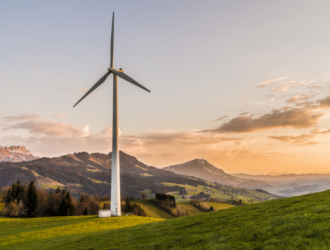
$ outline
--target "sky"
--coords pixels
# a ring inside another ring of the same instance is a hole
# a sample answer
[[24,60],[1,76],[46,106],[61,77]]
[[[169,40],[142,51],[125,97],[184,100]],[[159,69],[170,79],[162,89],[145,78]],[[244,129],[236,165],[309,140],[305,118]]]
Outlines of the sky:
[[267,174],[272,173],[329,173],[330,121],[329,113],[330,99],[330,29],[329,1],[261,1],[184,1],[86,1],[82,0],[58,1],[10,1],[0,0],[0,146],[24,145],[35,155],[42,157],[54,157],[76,152],[111,152],[112,110],[112,76],[75,108],[71,108],[97,80],[106,73],[110,59],[109,50],[112,12],[115,11],[114,68],[123,68],[125,73],[152,91],[148,93],[123,80],[119,80],[119,109],[120,149],[148,165],[162,167],[185,162],[197,158],[202,158],[229,173]]

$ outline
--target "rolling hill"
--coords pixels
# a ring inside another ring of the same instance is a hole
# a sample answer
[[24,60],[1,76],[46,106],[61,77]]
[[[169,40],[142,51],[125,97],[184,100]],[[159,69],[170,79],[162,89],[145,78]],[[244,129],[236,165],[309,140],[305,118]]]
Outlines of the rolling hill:
[[8,219],[0,218],[0,243],[1,249],[130,249],[255,249],[329,249],[330,243],[330,191],[323,192],[296,197],[279,199],[251,205],[238,207],[167,220],[160,220],[133,216],[112,218],[97,218],[93,216],[60,217],[29,219]]
[[271,186],[264,187],[263,189],[275,194],[288,197],[323,191],[330,189],[330,174],[291,174],[269,175],[252,175],[241,173],[237,174],[232,174],[232,175],[242,179],[252,179],[260,181],[265,181],[271,184]]

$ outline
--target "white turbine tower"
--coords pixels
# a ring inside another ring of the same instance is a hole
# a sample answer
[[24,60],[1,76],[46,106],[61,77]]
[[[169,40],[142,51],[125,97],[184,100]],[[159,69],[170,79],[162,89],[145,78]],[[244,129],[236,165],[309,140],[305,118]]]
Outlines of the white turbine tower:
[[113,122],[112,133],[112,162],[111,185],[111,212],[112,216],[121,216],[121,208],[120,185],[120,164],[118,142],[118,88],[117,84],[118,76],[123,79],[149,92],[149,90],[124,73],[125,72],[121,69],[118,70],[113,67],[114,59],[113,51],[114,43],[114,14],[113,12],[112,25],[111,39],[110,52],[110,67],[105,75],[101,77],[99,81],[72,107],[74,107],[99,86],[104,82],[111,73],[113,74]]

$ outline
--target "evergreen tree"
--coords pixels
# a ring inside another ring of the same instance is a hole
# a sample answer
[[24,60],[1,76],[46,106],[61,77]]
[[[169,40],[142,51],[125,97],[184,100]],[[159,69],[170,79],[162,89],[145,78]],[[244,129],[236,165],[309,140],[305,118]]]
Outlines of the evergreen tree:
[[73,214],[73,208],[74,208],[72,199],[70,193],[65,190],[64,195],[63,194],[62,200],[59,206],[59,215],[62,216],[68,216]]
[[31,181],[28,187],[27,192],[27,213],[29,218],[31,218],[32,217],[35,210],[37,206],[38,201],[37,192],[35,185],[33,181]]
[[11,203],[12,201],[12,190],[10,187],[7,192],[7,195],[5,203],[7,205]]
[[61,193],[61,190],[59,186],[58,187],[55,191],[56,195],[58,193]]
[[83,215],[88,215],[88,208],[86,206],[83,211]]
[[213,207],[211,206],[209,210],[210,211],[214,211]]
[[130,197],[128,196],[126,196],[125,203],[125,210],[123,211],[130,212],[131,212],[131,210]]

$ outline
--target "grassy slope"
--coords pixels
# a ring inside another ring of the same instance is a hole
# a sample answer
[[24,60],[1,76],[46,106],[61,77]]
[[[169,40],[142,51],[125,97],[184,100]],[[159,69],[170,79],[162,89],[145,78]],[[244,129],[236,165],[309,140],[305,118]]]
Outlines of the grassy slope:
[[[77,216],[73,217],[53,217],[29,219],[12,219],[0,218],[0,249],[48,249],[46,248],[57,249],[57,244],[64,245],[68,242],[77,241],[84,237],[91,237],[94,233],[111,230],[119,228],[158,221],[161,219],[148,218],[135,216],[127,216],[115,218],[99,218],[96,216]],[[68,249],[65,246],[64,249]]]
[[[50,240],[41,240],[35,243],[35,246],[46,246],[50,249],[174,249],[281,249],[330,249],[330,191],[320,192],[303,196],[276,200],[245,206],[236,207],[213,212],[205,213],[152,223],[147,225],[140,225],[116,229],[112,229],[76,236],[64,235]],[[14,229],[10,234],[14,236]],[[17,232],[22,230],[17,228]],[[4,242],[0,237],[0,242]]]
[[147,200],[137,200],[135,201],[131,201],[132,203],[136,203],[140,205],[145,211],[148,217],[158,218],[163,219],[170,219],[175,217],[167,213],[161,209],[157,206]]
[[178,209],[182,210],[180,211],[184,211],[188,214],[186,215],[194,215],[198,214],[203,213],[203,211],[199,209],[187,202],[185,203],[179,203],[175,206],[177,207],[172,210],[176,211]]
[[235,206],[233,206],[229,204],[222,203],[210,202],[202,202],[202,203],[205,207],[209,207],[208,208],[212,206],[214,210],[214,211],[223,210],[221,209],[226,209],[234,207]]

